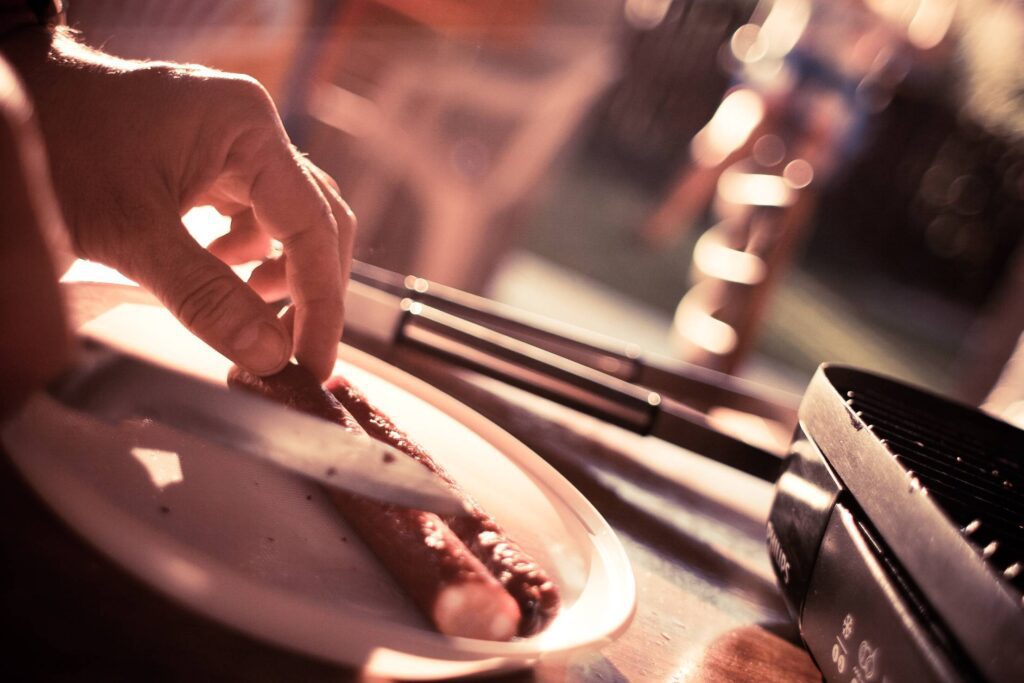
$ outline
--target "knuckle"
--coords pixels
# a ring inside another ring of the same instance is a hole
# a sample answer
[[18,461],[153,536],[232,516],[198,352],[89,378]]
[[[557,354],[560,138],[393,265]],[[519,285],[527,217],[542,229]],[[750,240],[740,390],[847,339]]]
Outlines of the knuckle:
[[326,227],[330,232],[333,237],[336,237],[342,227],[340,218],[336,217],[329,204],[324,199],[317,203],[320,205],[316,210],[315,216],[317,223]]
[[329,175],[323,172],[322,177],[325,182],[334,192],[340,196],[341,191],[339,186],[335,179]]
[[296,233],[295,237],[300,240],[307,239],[312,242],[321,238],[325,231],[332,238],[336,238],[342,226],[340,217],[336,216],[329,202],[317,193],[310,195],[309,199],[304,203],[303,214],[307,228]]
[[139,244],[140,240],[132,226],[154,224],[152,208],[135,197],[129,196],[115,188],[103,187],[106,200],[103,204],[104,211],[101,219],[97,219],[95,208],[91,203],[83,206],[69,201],[62,207],[72,249],[81,258],[99,262],[117,269],[130,277],[136,278],[145,270],[148,250]]
[[189,328],[208,328],[216,325],[224,319],[228,312],[228,301],[236,291],[237,287],[231,276],[208,268],[203,268],[182,279],[184,291],[171,308],[173,313]]
[[258,81],[250,76],[239,74],[224,74],[218,81],[224,97],[246,116],[257,122],[276,121],[277,117],[277,110],[270,95],[264,86]]
[[308,309],[322,311],[340,311],[343,304],[343,298],[340,287],[327,293],[303,298],[302,304]]
[[346,236],[350,239],[355,235],[358,228],[358,221],[356,215],[346,203],[342,203],[342,208],[341,215],[336,215],[338,230],[340,235]]
[[328,208],[325,212],[318,212],[317,217],[321,219],[310,222],[309,227],[284,236],[280,239],[285,254],[312,254],[327,248],[332,240],[336,241],[338,234],[338,226]]

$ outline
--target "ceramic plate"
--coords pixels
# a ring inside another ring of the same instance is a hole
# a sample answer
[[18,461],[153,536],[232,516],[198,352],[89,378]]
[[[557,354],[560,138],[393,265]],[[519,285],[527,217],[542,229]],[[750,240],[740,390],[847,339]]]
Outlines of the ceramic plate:
[[[581,648],[598,647],[624,630],[635,608],[635,585],[628,559],[613,532],[587,500],[538,456],[489,421],[432,387],[366,354],[341,345],[337,369],[427,449],[558,581],[564,598],[563,610],[546,631],[533,637],[505,643],[442,636],[434,632],[313,484],[263,463],[146,421],[107,426],[38,397],[3,435],[16,466],[60,516],[100,550],[147,583],[205,615],[270,642],[336,662],[363,668],[368,675],[398,678],[440,678],[528,666],[542,658],[561,656]],[[229,363],[189,334],[162,308],[123,304],[86,325],[88,333],[189,372],[223,383]]]

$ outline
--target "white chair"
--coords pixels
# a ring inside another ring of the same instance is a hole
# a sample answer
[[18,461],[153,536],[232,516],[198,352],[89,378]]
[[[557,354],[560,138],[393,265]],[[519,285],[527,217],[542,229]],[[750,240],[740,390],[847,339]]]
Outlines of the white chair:
[[615,71],[610,48],[593,40],[580,44],[560,39],[556,51],[544,55],[525,68],[521,58],[496,63],[458,45],[392,64],[368,96],[359,96],[328,82],[315,83],[307,111],[322,123],[356,136],[360,168],[344,191],[360,218],[360,240],[371,239],[400,186],[406,188],[414,200],[419,217],[414,234],[388,249],[411,249],[411,273],[466,289],[480,289],[506,237],[498,219],[533,190]]

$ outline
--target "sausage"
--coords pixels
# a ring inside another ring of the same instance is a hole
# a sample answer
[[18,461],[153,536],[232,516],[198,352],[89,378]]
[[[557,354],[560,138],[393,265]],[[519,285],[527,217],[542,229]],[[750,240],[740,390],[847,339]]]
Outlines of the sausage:
[[517,602],[521,615],[517,631],[519,636],[527,636],[539,632],[552,620],[559,610],[561,601],[557,586],[535,560],[505,534],[501,526],[467,494],[458,485],[424,449],[413,441],[384,414],[374,406],[342,377],[332,377],[325,386],[370,435],[406,453],[433,471],[454,491],[463,498],[471,515],[444,519],[453,532],[500,582]]
[[[368,499],[337,489],[327,489],[333,504],[424,614],[442,634],[490,640],[507,640],[515,635],[521,612],[514,599],[437,515]],[[227,385],[272,399],[293,408],[331,421],[351,431],[363,431],[356,421],[329,392],[324,389],[312,374],[296,364],[289,364],[283,371],[268,377],[259,377],[233,366],[229,373]]]

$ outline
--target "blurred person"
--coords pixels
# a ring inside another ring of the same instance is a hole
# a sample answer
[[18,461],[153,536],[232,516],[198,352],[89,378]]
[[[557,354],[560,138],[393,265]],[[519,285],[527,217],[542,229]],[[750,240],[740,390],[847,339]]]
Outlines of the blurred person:
[[[652,245],[673,243],[688,231],[710,202],[722,171],[750,156],[758,140],[771,135],[785,143],[786,159],[799,158],[810,163],[816,186],[820,187],[842,172],[862,149],[871,118],[887,107],[892,91],[909,67],[910,45],[902,32],[872,10],[864,0],[790,0],[758,3],[769,8],[758,26],[749,23],[735,32],[726,53],[737,83],[728,93],[741,92],[758,106],[747,105],[751,126],[723,126],[724,138],[710,145],[712,126],[706,126],[693,140],[690,163],[681,171],[669,195],[641,228],[641,236]],[[776,42],[784,46],[773,53],[768,48]],[[775,10],[784,21],[770,21]]]
[[[237,364],[259,374],[273,374],[293,356],[323,379],[333,366],[343,320],[343,295],[349,268],[354,219],[332,179],[292,148],[270,96],[255,79],[192,65],[119,59],[81,44],[59,22],[59,3],[0,0],[0,111],[3,212],[0,222],[0,318],[4,331],[0,348],[1,411],[6,415],[68,360],[70,349],[56,279],[68,261],[59,245],[63,240],[75,255],[108,264],[149,289],[195,334]],[[198,205],[210,205],[231,218],[231,231],[203,250],[184,229],[180,216]],[[265,302],[288,294],[294,302],[294,313],[280,320]],[[228,265],[262,259],[247,283],[240,280]],[[273,239],[280,240],[284,254],[273,259]]]

